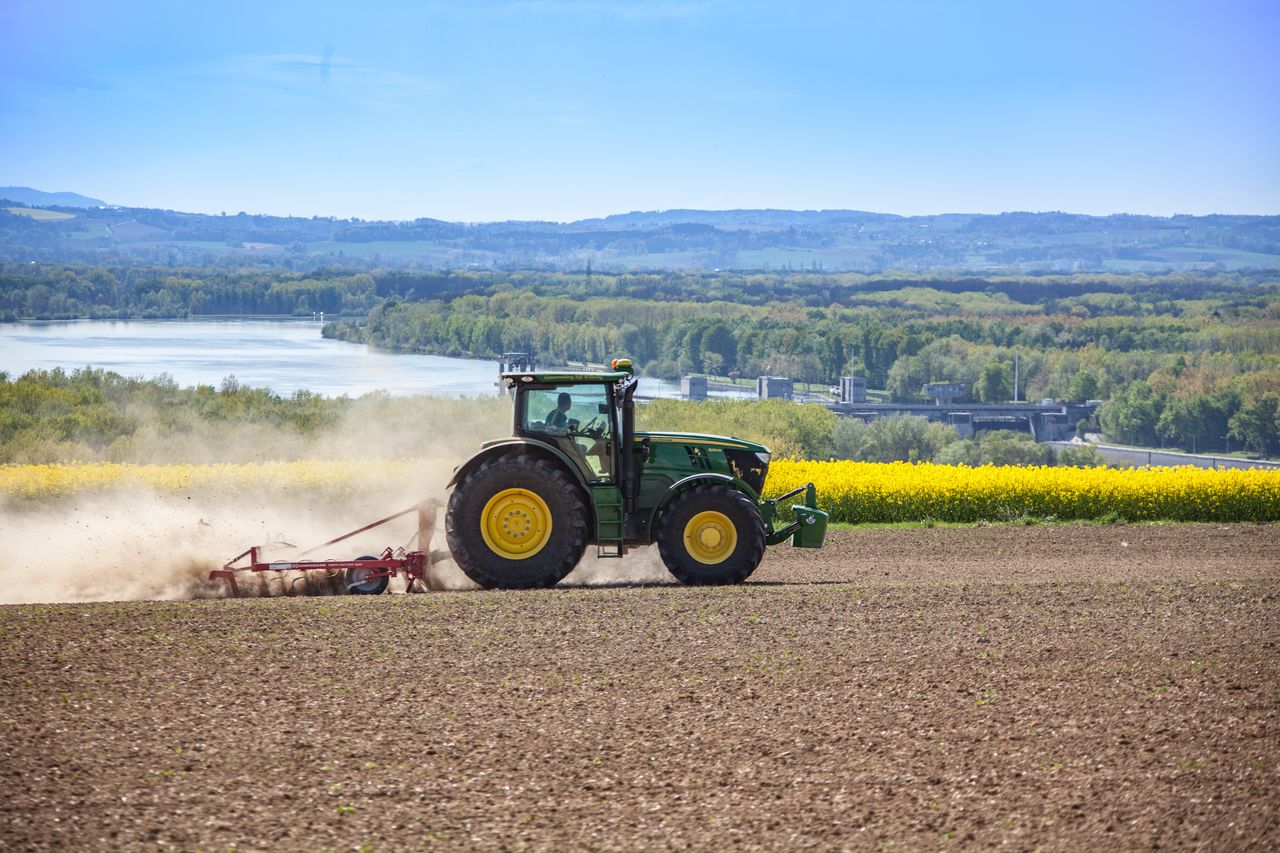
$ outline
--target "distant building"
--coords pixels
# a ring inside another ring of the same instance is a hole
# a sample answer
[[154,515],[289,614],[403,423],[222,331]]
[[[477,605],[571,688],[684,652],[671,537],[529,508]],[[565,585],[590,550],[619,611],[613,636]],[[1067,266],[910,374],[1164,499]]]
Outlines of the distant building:
[[946,418],[946,422],[955,428],[959,436],[964,439],[971,438],[974,434],[974,429],[973,416],[971,412],[952,411],[947,413]]
[[[512,372],[534,372],[536,368],[536,358],[532,353],[524,352],[505,352],[498,358],[498,366],[499,378],[503,373]],[[514,390],[507,389],[501,393],[514,394]],[[499,382],[495,383],[499,388],[503,387],[500,377]]]
[[841,403],[865,403],[867,399],[867,381],[865,377],[855,376],[849,376],[840,378],[839,399]]
[[960,383],[936,382],[924,385],[922,390],[924,395],[932,400],[935,405],[942,406],[950,405],[955,400],[966,395],[968,387]]
[[532,353],[524,352],[506,352],[499,357],[499,373],[512,372],[534,372],[536,368],[536,358]]
[[757,395],[759,399],[781,399],[792,400],[794,393],[794,380],[788,377],[780,377],[762,376],[757,378]]
[[702,401],[706,400],[708,395],[708,380],[706,376],[691,375],[682,377],[681,382],[681,392],[682,396],[689,400]]

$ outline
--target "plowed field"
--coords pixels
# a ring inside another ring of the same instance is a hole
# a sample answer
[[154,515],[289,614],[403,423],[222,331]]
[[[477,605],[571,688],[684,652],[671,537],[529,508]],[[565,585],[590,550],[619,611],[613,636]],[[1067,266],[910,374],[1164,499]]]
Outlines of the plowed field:
[[1234,526],[1005,527],[837,532],[820,553],[775,548],[747,586],[716,589],[610,584],[543,591],[16,606],[0,607],[0,841],[15,849],[394,850],[425,848],[944,848],[955,844],[1059,849],[1164,848],[1273,849],[1280,837],[1280,527]]

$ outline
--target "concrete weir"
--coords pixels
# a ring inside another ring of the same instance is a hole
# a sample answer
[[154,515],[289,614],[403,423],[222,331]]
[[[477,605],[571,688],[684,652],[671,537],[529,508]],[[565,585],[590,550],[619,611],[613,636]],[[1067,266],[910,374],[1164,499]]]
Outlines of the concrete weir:
[[1027,432],[1040,442],[1068,440],[1073,434],[1079,420],[1091,418],[1098,405],[1097,401],[1056,403],[982,403],[939,405],[932,403],[829,403],[827,407],[841,416],[854,417],[867,421],[898,415],[919,416],[954,426],[962,437],[968,437],[979,430],[1009,429]]

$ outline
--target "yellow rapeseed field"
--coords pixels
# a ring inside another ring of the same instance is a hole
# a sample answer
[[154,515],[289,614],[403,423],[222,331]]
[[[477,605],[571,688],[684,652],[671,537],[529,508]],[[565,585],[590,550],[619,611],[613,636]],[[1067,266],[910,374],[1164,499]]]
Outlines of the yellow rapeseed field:
[[227,495],[283,489],[343,490],[395,478],[405,473],[409,463],[401,461],[295,461],[242,464],[193,465],[189,464],[150,465],[99,463],[0,466],[0,495],[29,499],[55,498],[84,492],[101,491],[114,488],[144,488],[163,493],[180,493],[204,491]]
[[[1051,517],[1063,520],[1094,519],[1111,514],[1126,520],[1227,521],[1280,521],[1280,471],[1210,470],[1193,468],[1087,469],[1047,467],[979,467],[900,463],[820,462],[779,459],[771,467],[765,496],[780,494],[812,480],[818,488],[819,504],[836,522],[875,523],[929,520],[961,522],[1014,520],[1023,517]],[[207,465],[140,465],[105,463],[0,466],[0,496],[35,501],[116,488],[145,488],[164,493],[213,492],[224,496],[274,490],[335,492],[403,482],[414,462],[402,461],[310,461]]]
[[934,520],[960,522],[1013,520],[1022,517],[1052,517],[1063,520],[1094,519],[1113,513],[1124,520],[1227,521],[1280,521],[1280,471],[1199,469],[1190,467],[1125,469],[1052,467],[978,467],[901,463],[822,462],[778,460],[771,466],[765,495],[780,494],[812,480],[818,488],[819,506],[829,512],[833,520],[854,523]]

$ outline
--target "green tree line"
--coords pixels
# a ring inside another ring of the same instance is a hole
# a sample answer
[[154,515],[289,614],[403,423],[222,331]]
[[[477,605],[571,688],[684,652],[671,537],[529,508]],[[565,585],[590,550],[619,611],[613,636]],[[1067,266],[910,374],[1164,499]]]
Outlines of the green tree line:
[[[367,394],[357,398],[328,398],[303,391],[281,397],[266,389],[245,387],[229,376],[218,386],[181,387],[166,377],[144,381],[97,369],[31,371],[14,379],[0,372],[0,464],[105,461],[144,463],[232,462],[304,458],[441,457],[461,459],[478,449],[481,440],[508,435],[511,427],[511,398],[454,399]],[[915,417],[888,418],[868,424],[838,416],[820,405],[799,405],[779,400],[694,402],[681,400],[655,400],[637,408],[639,428],[729,433],[765,443],[778,456],[823,459],[935,461],[970,464],[1055,464],[1053,451],[1024,434],[992,433],[962,442],[952,428]],[[1065,459],[1068,464],[1097,464],[1087,449]]]

